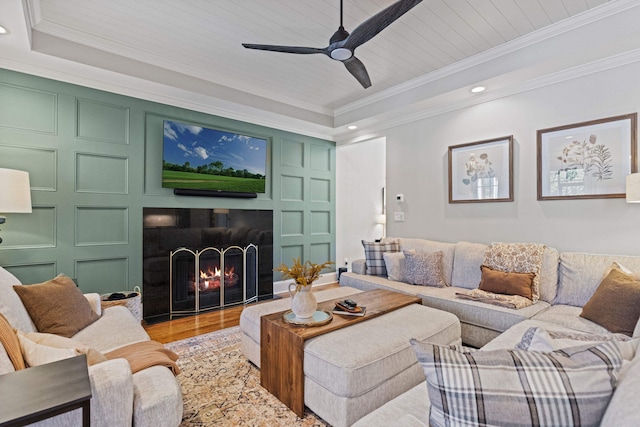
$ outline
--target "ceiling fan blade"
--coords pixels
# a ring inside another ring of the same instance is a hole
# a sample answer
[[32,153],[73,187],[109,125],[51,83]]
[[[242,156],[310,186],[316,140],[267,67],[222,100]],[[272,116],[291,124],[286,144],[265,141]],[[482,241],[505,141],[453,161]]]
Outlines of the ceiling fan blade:
[[354,49],[368,41],[423,0],[399,0],[365,21],[353,30],[342,46],[353,51]]
[[287,53],[300,54],[328,54],[326,48],[297,47],[293,46],[264,45],[260,44],[250,44],[244,43],[242,44],[245,48],[252,49],[271,51]]
[[365,89],[371,86],[371,82],[369,76],[365,67],[363,63],[358,59],[354,55],[352,57],[346,60],[342,61],[348,70],[360,83]]

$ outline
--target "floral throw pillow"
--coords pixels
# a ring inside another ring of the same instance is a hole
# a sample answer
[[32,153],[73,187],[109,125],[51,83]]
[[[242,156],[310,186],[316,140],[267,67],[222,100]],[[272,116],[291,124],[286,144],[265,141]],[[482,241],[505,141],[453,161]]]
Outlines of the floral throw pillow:
[[442,264],[443,251],[438,251],[426,254],[411,250],[404,251],[405,261],[405,281],[411,284],[427,286],[442,287],[448,286],[443,277]]
[[532,303],[539,301],[539,283],[540,273],[545,246],[543,244],[527,243],[499,243],[492,243],[486,250],[483,264],[491,269],[509,273],[536,273],[531,286],[532,293]]
[[362,239],[362,243],[364,248],[366,264],[366,274],[377,276],[388,276],[384,259],[384,252],[399,252],[399,242],[395,240],[387,242],[368,242]]

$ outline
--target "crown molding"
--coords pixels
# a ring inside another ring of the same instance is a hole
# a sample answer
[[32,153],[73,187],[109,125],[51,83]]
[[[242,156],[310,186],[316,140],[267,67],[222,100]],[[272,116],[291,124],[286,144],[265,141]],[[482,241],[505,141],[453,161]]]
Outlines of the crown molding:
[[500,89],[486,92],[479,96],[475,96],[458,102],[439,105],[416,112],[393,118],[376,121],[376,126],[367,126],[362,134],[342,134],[336,135],[336,142],[338,146],[366,140],[383,135],[386,130],[395,127],[426,119],[465,108],[534,90],[608,70],[625,66],[640,61],[640,48],[630,51],[546,75]]
[[[169,58],[150,54],[149,52],[139,50],[128,44],[109,41],[82,31],[71,30],[56,23],[43,20],[41,12],[41,0],[23,0],[27,12],[29,36],[32,37],[32,32],[36,32],[42,35],[56,38],[60,41],[65,41],[86,47],[98,54],[104,52],[121,57],[125,60],[131,60],[142,61],[157,67],[181,74],[181,80],[194,79],[210,80],[212,75],[207,71],[184,62],[174,61]],[[287,97],[279,93],[271,91],[267,88],[253,89],[250,95],[272,100],[299,109],[333,117],[334,112],[332,108],[327,108],[311,103],[305,102]],[[218,84],[242,92],[243,82],[222,79],[218,75],[214,81]],[[88,47],[87,40],[91,40],[91,45],[96,47]]]
[[596,22],[605,18],[625,11],[632,8],[640,6],[639,0],[615,0],[567,19],[517,38],[511,41],[495,47],[429,73],[352,103],[345,105],[334,110],[334,118],[349,113],[398,95],[435,82],[463,71],[494,60],[514,52],[558,36],[575,29]]

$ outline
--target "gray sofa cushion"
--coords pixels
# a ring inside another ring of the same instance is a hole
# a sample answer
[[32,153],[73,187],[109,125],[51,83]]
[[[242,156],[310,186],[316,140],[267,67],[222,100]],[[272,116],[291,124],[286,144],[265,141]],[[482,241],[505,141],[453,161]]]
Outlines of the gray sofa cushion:
[[356,422],[352,427],[380,427],[401,426],[406,427],[421,426],[428,427],[430,403],[426,386],[426,382],[423,381],[411,389]]
[[140,327],[140,323],[132,316],[126,307],[122,306],[113,306],[104,310],[100,319],[83,329],[71,338],[89,347],[105,353],[120,347],[137,342],[147,341],[151,339],[144,329]]
[[635,272],[640,272],[640,256],[624,256],[591,254],[571,252],[565,252],[560,255],[560,264],[558,270],[558,291],[554,304],[561,304],[582,307],[590,299],[602,280],[608,267],[614,262],[618,262],[625,267]]
[[425,380],[409,343],[410,338],[447,345],[460,343],[460,323],[454,315],[417,304],[412,304],[377,317],[310,339],[304,346],[305,405],[334,427],[347,427],[368,413]]
[[383,289],[400,292],[411,295],[418,295],[419,292],[423,293],[432,288],[390,280],[384,277],[375,276],[352,273],[341,273],[340,286],[356,288],[364,291],[376,289]]
[[617,388],[609,404],[601,423],[602,426],[606,426],[629,427],[638,425],[638,414],[640,414],[640,401],[638,398],[638,384],[640,384],[640,354],[636,351],[636,355],[628,365],[623,367]]
[[453,287],[447,288],[429,288],[430,293],[421,293],[425,305],[455,314],[461,322],[479,326],[499,332],[502,332],[515,324],[532,317],[536,314],[542,312],[548,308],[549,304],[544,301],[540,301],[530,306],[517,310],[479,302],[456,298],[456,292],[464,292],[465,289]]
[[549,309],[537,314],[533,316],[533,320],[538,320],[573,329],[578,331],[601,334],[605,334],[609,333],[605,328],[587,319],[579,317],[583,307],[578,307],[566,305],[552,305]]
[[450,313],[440,312],[416,303],[372,319],[310,339],[305,344],[304,351],[305,357],[304,370],[305,376],[329,390],[335,395],[349,397],[357,396],[376,387],[394,375],[416,364],[415,356],[409,344],[410,338],[444,344],[460,343],[460,328],[458,319]]
[[550,247],[545,247],[540,273],[540,299],[549,303],[553,303],[557,293],[558,271],[558,267],[560,255],[557,249]]
[[31,332],[36,332],[37,330],[34,324],[20,298],[12,286],[22,284],[15,276],[8,271],[0,267],[0,294],[3,298],[0,298],[0,313],[4,315],[8,322],[17,329],[26,333]]
[[428,240],[424,239],[408,238],[399,238],[400,249],[401,251],[410,250],[414,250],[420,253],[432,253],[438,251],[442,251],[442,270],[445,282],[449,285],[452,283],[452,277],[454,265],[454,258],[456,247],[456,243],[451,243]]
[[469,289],[473,289],[477,288],[481,280],[481,272],[480,267],[483,263],[484,259],[484,255],[488,245],[477,243],[472,243],[461,241],[456,244],[451,285],[457,287]]

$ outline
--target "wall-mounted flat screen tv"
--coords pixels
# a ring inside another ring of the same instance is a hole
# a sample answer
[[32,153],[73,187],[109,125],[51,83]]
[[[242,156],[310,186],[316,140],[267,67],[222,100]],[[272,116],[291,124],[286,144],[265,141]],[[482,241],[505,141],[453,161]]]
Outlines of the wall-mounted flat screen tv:
[[268,140],[227,131],[218,130],[164,119],[162,186],[167,188],[247,193],[265,193],[266,179]]

